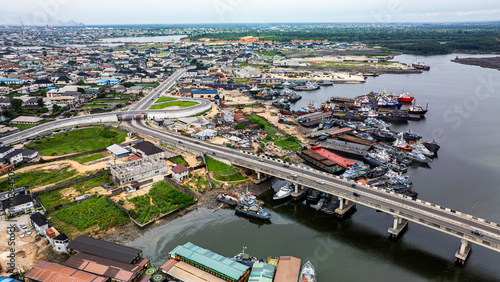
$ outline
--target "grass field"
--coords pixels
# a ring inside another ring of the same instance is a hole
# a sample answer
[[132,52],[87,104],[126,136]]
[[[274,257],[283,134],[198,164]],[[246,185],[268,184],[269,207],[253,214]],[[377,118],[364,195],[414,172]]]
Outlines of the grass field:
[[239,172],[239,170],[222,162],[216,160],[206,155],[205,159],[207,163],[207,166],[208,170],[212,172],[213,176],[216,180],[223,181],[237,181],[246,179],[246,177]]
[[198,104],[198,102],[186,101],[174,101],[172,102],[154,105],[149,108],[152,109],[164,109],[164,108],[176,106],[182,108],[190,107]]
[[189,167],[189,165],[182,156],[176,156],[178,157],[171,158],[169,159],[173,162],[177,164],[181,164],[187,167]]
[[99,230],[105,230],[109,228],[127,223],[129,219],[126,213],[115,206],[104,197],[98,197],[96,198],[90,198],[83,202],[72,204],[57,211],[51,213],[51,225],[57,226],[58,230],[63,232],[71,239],[75,238],[82,231],[94,227],[98,227]]
[[37,126],[48,122],[53,121],[53,119],[51,120],[45,120],[43,121],[39,124],[8,124],[8,126],[13,127],[19,128],[20,132],[21,131]]
[[176,209],[188,206],[195,202],[193,198],[175,189],[171,184],[162,181],[153,185],[148,194],[135,197],[128,200],[135,205],[135,209],[130,210],[130,216],[141,223],[145,223],[148,222],[157,216],[167,213]]
[[[90,151],[107,147],[116,143],[118,144],[124,142],[126,137],[126,133],[119,130],[97,126],[89,128],[79,129],[61,133],[44,138],[32,143],[26,147],[29,149],[37,150],[42,155],[49,156],[59,154],[66,154]],[[44,149],[42,150],[38,150],[35,146]]]
[[154,103],[164,102],[177,100],[177,98],[171,97],[161,97]]
[[106,99],[104,100],[93,100],[90,102],[88,103],[93,104],[100,104],[113,103],[115,104],[126,103],[130,100],[124,99]]
[[107,105],[99,104],[88,104],[81,106],[81,109],[105,109],[109,107]]
[[68,198],[69,197],[63,197],[63,194],[69,190],[66,189],[73,189],[78,195],[74,196],[79,196],[87,193],[91,189],[99,186],[105,182],[112,184],[109,178],[110,173],[109,172],[102,175],[68,186],[55,190],[43,193],[38,195],[39,200],[41,201],[45,208],[49,210],[58,205],[68,203],[74,200],[74,197]]
[[104,158],[104,155],[98,153],[96,154],[86,155],[73,158],[70,159],[76,161],[81,164],[82,164],[96,160],[103,158]]
[[292,151],[297,151],[302,147],[299,143],[301,142],[295,137],[293,136],[289,136],[286,138],[279,139],[274,141],[275,145],[287,150]]
[[246,117],[250,122],[254,123],[257,127],[266,131],[278,131],[277,129],[272,126],[266,121],[260,117],[256,115],[247,115]]
[[[74,176],[78,174],[76,170],[68,170],[68,168],[65,168],[61,170],[52,169],[48,170],[43,169],[20,173],[16,173],[15,178],[15,183],[14,188],[22,187],[25,185],[31,185],[32,188],[37,186],[41,186],[59,182],[60,181],[65,180]],[[0,182],[0,187],[1,191],[6,191],[10,188],[7,177]]]

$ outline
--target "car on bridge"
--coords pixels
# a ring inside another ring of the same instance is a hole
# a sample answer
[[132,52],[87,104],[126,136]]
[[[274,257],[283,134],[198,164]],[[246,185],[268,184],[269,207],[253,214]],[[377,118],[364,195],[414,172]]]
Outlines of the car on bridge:
[[290,176],[295,178],[298,177],[297,174],[291,173]]
[[259,162],[264,162],[264,160],[262,159],[258,159]]
[[283,164],[283,166],[288,168],[290,166],[287,164]]
[[481,236],[482,238],[483,234],[483,233],[478,230],[472,230],[471,233],[475,235]]
[[353,195],[357,197],[360,197],[360,194],[356,192],[353,192]]
[[316,180],[317,183],[323,185],[324,183],[324,181],[318,180]]

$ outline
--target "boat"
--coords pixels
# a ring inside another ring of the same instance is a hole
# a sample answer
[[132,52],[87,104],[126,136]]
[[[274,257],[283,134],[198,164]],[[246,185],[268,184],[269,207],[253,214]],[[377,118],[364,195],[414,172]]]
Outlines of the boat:
[[369,172],[369,170],[368,166],[364,165],[355,164],[351,166],[341,175],[340,176],[347,179],[354,179],[354,180],[364,176],[365,175]]
[[412,64],[412,68],[413,67],[417,69],[426,70],[426,71],[430,70],[430,66],[425,64],[426,63],[420,62],[413,62]]
[[279,191],[273,195],[273,199],[274,201],[278,201],[283,200],[289,197],[290,197],[294,190],[294,185],[290,183],[288,183],[288,184],[282,187],[281,187]]
[[293,87],[294,90],[299,91],[309,91],[316,90],[320,88],[320,86],[314,83],[308,82],[304,85],[301,85]]
[[394,142],[396,139],[395,135],[390,131],[385,129],[382,129],[374,131],[373,136],[373,137],[379,141]]
[[422,143],[429,151],[433,152],[437,152],[440,148],[440,147],[435,140],[431,140],[433,141],[425,141]]
[[407,172],[408,168],[405,164],[401,163],[399,163],[395,160],[388,164],[388,167],[392,170],[396,172],[400,172],[402,173]]
[[403,137],[403,136],[401,133],[400,135],[396,141],[393,144],[394,147],[400,149],[407,151],[412,151],[412,147],[410,147]]
[[233,195],[232,195],[225,193],[220,193],[216,198],[217,201],[227,204],[231,206],[235,206],[238,205],[239,201],[239,198]]
[[311,203],[317,203],[319,201],[321,192],[317,190],[310,188],[307,192],[306,200]]
[[311,262],[309,261],[307,261],[302,267],[299,277],[299,281],[306,282],[317,282],[317,280],[315,270]]
[[379,114],[379,118],[385,121],[401,122],[405,122],[409,120],[409,116],[407,113],[401,112],[389,112],[391,113]]
[[271,218],[271,214],[270,214],[263,209],[260,205],[256,205],[250,206],[240,204],[236,206],[235,211],[240,214],[245,215],[252,218],[263,220],[270,220]]
[[428,157],[419,152],[408,152],[407,157],[409,160],[420,163],[427,164],[433,161]]
[[248,255],[250,254],[245,253],[245,250],[248,248],[244,246],[242,252],[238,254],[231,258],[230,259],[237,262],[245,265],[249,267],[252,267],[255,262],[258,262],[263,261],[255,257]]
[[335,211],[339,206],[339,200],[336,196],[332,195],[330,195],[323,203],[320,210],[322,212],[331,215],[335,215]]
[[418,141],[413,143],[410,146],[412,147],[412,151],[416,151],[420,152],[425,156],[430,157],[434,156],[434,153],[427,149],[422,143]]
[[325,80],[321,82],[320,85],[321,86],[331,86],[335,84],[331,81]]
[[413,105],[408,109],[408,113],[411,114],[419,115],[422,119],[428,111],[427,106],[426,109],[423,109],[423,107],[418,105]]
[[316,204],[316,205],[313,206],[314,209],[319,210],[320,210],[323,205],[327,199],[325,198],[320,198]]
[[384,165],[377,167],[371,170],[370,171],[366,176],[369,179],[374,179],[380,177],[384,175],[389,171],[389,167],[385,165]]
[[375,158],[374,158],[369,155],[363,157],[366,162],[371,165],[375,167],[378,167],[383,165],[383,163]]
[[268,257],[267,259],[267,263],[276,267],[277,267],[279,262],[279,258],[277,257]]
[[400,94],[398,98],[398,101],[404,103],[411,103],[414,99],[414,97],[409,93],[404,92]]
[[253,88],[249,89],[249,93],[252,94],[256,94],[260,92],[262,90],[260,89],[255,86]]
[[403,136],[404,140],[409,141],[417,141],[421,139],[423,137],[413,132],[410,129],[403,133]]

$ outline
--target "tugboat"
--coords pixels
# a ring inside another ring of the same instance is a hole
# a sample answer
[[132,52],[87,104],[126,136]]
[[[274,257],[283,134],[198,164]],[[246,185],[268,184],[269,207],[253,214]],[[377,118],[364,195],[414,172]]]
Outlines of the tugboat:
[[308,282],[317,282],[317,280],[315,270],[311,262],[309,261],[307,261],[303,266],[301,270],[301,272],[299,276],[299,281]]
[[409,160],[420,163],[427,164],[433,161],[428,157],[419,152],[408,152],[407,157]]
[[393,143],[393,146],[396,148],[401,149],[407,151],[412,151],[412,147],[409,146],[403,137],[404,136],[400,134],[399,138]]
[[216,198],[217,201],[227,204],[231,206],[235,206],[238,205],[239,201],[238,197],[233,196],[226,193],[220,193]]
[[400,94],[398,98],[398,101],[404,103],[411,103],[414,99],[414,98],[410,93],[406,93],[404,92]]
[[431,157],[434,156],[434,153],[427,149],[422,143],[422,142],[417,141],[419,142],[414,142],[414,143],[409,146],[411,146],[413,151],[416,151],[421,153],[425,156],[427,157]]
[[271,219],[271,214],[270,214],[263,209],[260,205],[246,206],[248,205],[239,204],[235,209],[236,213],[239,213],[253,218],[262,220],[266,220],[266,221]]
[[408,109],[408,113],[411,114],[415,114],[420,116],[420,118],[424,118],[425,114],[428,112],[428,108],[426,106],[426,109],[423,109],[423,107],[418,105],[413,105]]
[[248,248],[244,246],[242,252],[236,255],[232,258],[230,258],[230,259],[242,264],[243,264],[249,267],[252,267],[255,262],[257,262],[261,261],[261,260],[255,257],[248,255],[250,254],[245,253],[245,250]]
[[379,141],[381,141],[392,142],[396,140],[396,138],[392,132],[388,130],[384,129],[382,130],[378,130],[374,131],[373,136],[373,137]]

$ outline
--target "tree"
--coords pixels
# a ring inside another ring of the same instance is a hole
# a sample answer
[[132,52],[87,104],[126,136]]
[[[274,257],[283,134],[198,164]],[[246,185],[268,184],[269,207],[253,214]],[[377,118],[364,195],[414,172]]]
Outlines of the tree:
[[244,125],[246,124],[242,124],[240,123],[234,126],[236,127],[233,127],[237,130],[241,130],[245,129],[246,126]]
[[77,90],[78,92],[84,94],[85,90],[85,89],[78,87]]
[[80,79],[77,83],[77,85],[81,86],[85,84],[85,82],[84,81]]
[[16,109],[20,109],[23,103],[23,101],[19,99],[13,99],[12,98],[11,103],[12,108]]
[[37,102],[38,106],[43,108],[45,106],[42,98],[39,98]]
[[58,105],[53,105],[53,112],[60,112],[62,108]]

